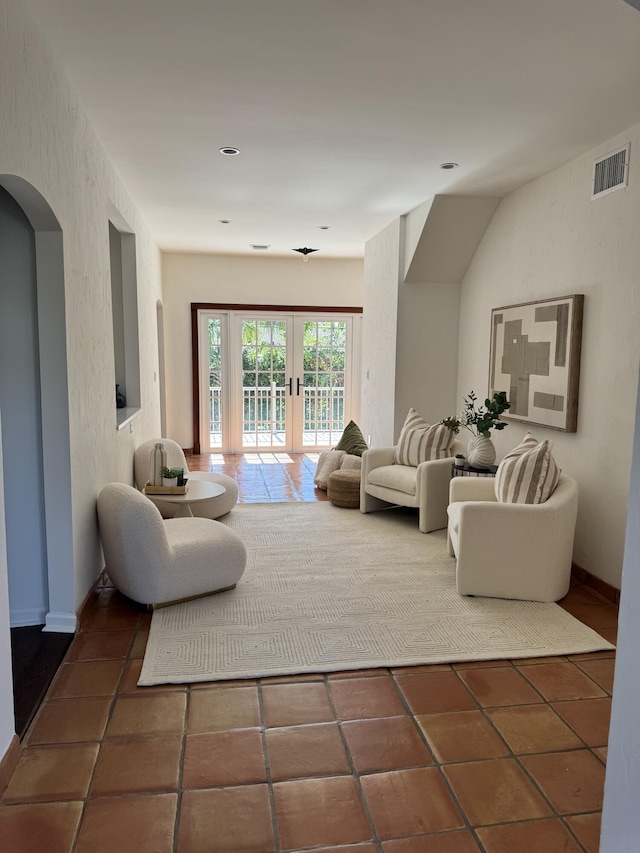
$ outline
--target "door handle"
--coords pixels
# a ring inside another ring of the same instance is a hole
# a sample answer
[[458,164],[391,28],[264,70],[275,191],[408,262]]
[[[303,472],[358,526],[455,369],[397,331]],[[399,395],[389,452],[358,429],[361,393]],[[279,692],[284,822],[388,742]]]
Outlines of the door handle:
[[289,388],[289,393],[291,397],[292,395],[292,385],[293,381],[292,376],[286,384],[287,384]]
[[297,378],[296,383],[297,381],[297,388],[296,393],[299,397],[301,384],[300,378]]

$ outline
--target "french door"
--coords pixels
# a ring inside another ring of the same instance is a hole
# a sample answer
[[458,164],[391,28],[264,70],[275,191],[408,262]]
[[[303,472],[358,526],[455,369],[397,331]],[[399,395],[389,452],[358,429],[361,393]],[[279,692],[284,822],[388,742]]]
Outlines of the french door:
[[200,311],[198,316],[201,414],[200,444],[203,452],[302,451],[331,447],[337,442],[348,420],[356,417],[355,404],[357,397],[358,315],[322,314],[287,314],[280,312],[218,312]]

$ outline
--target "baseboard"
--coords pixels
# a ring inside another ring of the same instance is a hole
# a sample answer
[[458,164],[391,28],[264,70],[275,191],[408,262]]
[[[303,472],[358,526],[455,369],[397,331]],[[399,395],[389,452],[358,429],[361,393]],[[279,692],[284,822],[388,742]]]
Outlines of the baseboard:
[[14,735],[5,754],[0,760],[0,797],[3,794],[19,761],[21,750],[18,736]]
[[83,622],[88,613],[93,607],[97,592],[109,582],[109,579],[105,568],[104,567],[98,576],[94,585],[90,588],[77,612],[76,628],[73,630],[77,630]]
[[571,579],[591,589],[612,603],[619,604],[620,598],[620,590],[614,586],[604,581],[573,562],[572,566]]
[[186,456],[191,455],[193,455],[194,451],[194,448],[192,447],[188,448],[182,448],[183,452]]
[[50,611],[46,615],[45,624],[42,632],[65,633],[75,633],[77,628],[77,618],[75,613],[55,612]]
[[44,624],[46,611],[46,608],[22,608],[20,609],[10,610],[10,628],[31,626]]

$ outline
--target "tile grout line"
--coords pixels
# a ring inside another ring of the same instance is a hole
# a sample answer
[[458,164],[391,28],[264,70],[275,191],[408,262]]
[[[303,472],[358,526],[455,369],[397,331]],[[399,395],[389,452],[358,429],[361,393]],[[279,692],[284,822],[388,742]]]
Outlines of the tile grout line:
[[[546,818],[559,820],[565,826],[565,816],[558,811],[543,790],[541,786],[529,771],[521,760],[521,756],[513,754],[518,765],[529,781],[551,810],[551,815]],[[572,838],[574,838],[582,850],[588,853],[569,827],[568,828]],[[555,756],[566,752],[576,752],[579,750],[558,750],[554,752]],[[541,755],[547,755],[548,753],[537,753]]]
[[265,770],[274,837],[274,853],[280,853],[281,849],[281,845],[273,785],[266,735],[266,723],[264,713],[264,701],[262,691],[262,679],[258,678],[256,681],[261,737],[263,756],[265,764]]
[[118,699],[120,687],[124,679],[126,670],[139,628],[140,624],[140,618],[139,615],[133,634],[127,655],[124,659],[120,675],[114,689],[102,736],[98,744],[98,749],[90,777],[85,798],[83,800],[82,808],[74,840],[71,849],[71,853],[75,853],[79,841],[82,828],[87,810],[91,789],[95,776],[97,766],[107,735],[108,726],[113,716],[114,710]]
[[184,761],[186,749],[188,730],[188,723],[191,700],[191,685],[187,685],[185,708],[181,741],[181,746],[178,767],[176,810],[174,822],[174,828],[173,849],[174,853],[178,853],[180,836],[181,814],[183,795]]
[[[566,825],[565,816],[559,813],[530,772],[521,760],[524,753],[516,753],[502,735],[491,718],[485,711],[503,707],[513,708],[522,707],[537,707],[541,705],[550,707],[550,703],[543,698],[543,703],[533,703],[526,705],[490,706],[481,708],[483,716],[503,742],[510,754],[501,758],[512,758],[528,780],[540,795],[551,810],[551,815],[544,817],[533,818],[517,821],[517,823],[533,822],[546,819],[557,819],[564,825]],[[544,755],[574,752],[580,751],[583,747],[576,747],[575,749],[557,750],[526,753],[526,755]],[[579,845],[582,851],[586,851],[569,826],[567,826],[569,832]],[[486,826],[509,826],[511,822],[503,822],[496,824],[489,824]],[[584,742],[578,734],[579,739]]]
[[[397,682],[395,674],[389,668],[389,673],[397,693],[419,736],[427,749],[432,761],[432,765],[438,772],[439,777],[463,821],[464,828],[468,830],[480,848],[480,850],[484,850],[484,845],[482,845],[476,833],[476,828],[471,822],[456,795],[450,782],[442,768],[444,763],[440,762],[429,742],[426,734],[418,722],[414,713],[399,683]],[[451,665],[450,669],[443,672],[456,672]],[[476,702],[475,697],[472,697]]]
[[[563,815],[559,813],[540,785],[530,772],[522,760],[523,753],[516,753],[499,731],[488,714],[482,709],[483,716],[501,738],[509,751],[510,757],[514,759],[517,765],[551,811],[550,819],[558,819],[564,825]],[[542,705],[551,708],[550,704],[530,680],[521,672],[527,683],[542,697]],[[564,752],[577,752],[583,747],[576,747],[575,749],[565,750],[553,750],[552,754],[560,754]],[[552,753],[548,750],[540,752],[529,753],[525,755],[547,755]],[[529,707],[529,705],[512,705],[508,706],[495,706],[512,708],[521,707]],[[564,722],[558,713],[552,709],[560,721]],[[585,849],[576,837],[577,842],[583,851]],[[584,740],[575,732],[579,739],[584,745]],[[571,833],[571,837],[575,838],[574,833],[568,828]],[[540,703],[533,703],[534,707]]]
[[329,700],[330,705],[336,721],[341,740],[351,769],[351,776],[353,779],[368,823],[372,834],[372,839],[376,846],[379,853],[383,852],[382,842],[377,833],[366,796],[361,783],[360,773],[357,771],[347,739],[342,727],[342,721],[339,719],[334,699],[331,690],[331,681],[325,673],[323,681]]
[[[545,705],[550,708],[560,721],[569,728],[572,733],[583,743],[584,747],[579,748],[585,748],[601,763],[606,767],[606,763],[602,759],[595,751],[598,747],[589,745],[586,740],[574,727],[569,721],[565,719],[555,707],[553,701],[557,702],[566,701],[585,701],[589,699],[612,699],[612,695],[596,682],[592,679],[590,679],[597,687],[605,692],[605,696],[601,697],[579,697],[573,700],[565,700],[561,699],[553,700],[548,700],[541,694]],[[569,660],[568,663],[572,664],[579,672],[583,672],[577,664]],[[522,674],[535,690],[536,689],[532,682]],[[554,750],[554,752],[562,752],[568,750]],[[546,751],[546,753],[531,753],[534,754],[546,754],[550,751]],[[590,678],[587,673],[583,673],[586,677]]]
[[[569,824],[567,818],[575,815],[563,815],[555,808],[526,766],[520,759],[522,755],[513,754],[525,775],[541,794],[552,810],[554,817],[560,821],[583,851],[588,852]],[[594,748],[590,747],[585,740],[573,727],[570,723],[563,718],[553,706],[551,701],[546,699],[541,693],[545,705],[553,711],[561,722],[567,726],[576,736],[584,746],[569,750],[552,750],[553,754],[558,754],[582,751],[585,747],[600,763],[603,763],[598,755],[595,754]],[[533,753],[527,753],[533,755],[548,755],[552,753],[548,750],[543,752]],[[523,673],[523,677],[536,689],[532,682]],[[573,661],[567,661],[580,671],[580,669]],[[597,812],[601,815],[601,809]],[[595,685],[602,689],[599,685]]]
[[[475,696],[471,690],[460,676],[458,671],[453,669],[471,697],[478,704],[478,709],[504,745],[509,754],[492,760],[498,760],[513,759],[523,772],[528,780],[532,783],[552,812],[548,819],[556,818],[565,824],[564,816],[559,813],[520,760],[521,756],[513,751],[511,747],[502,735],[486,712],[490,707],[485,708]],[[439,768],[447,786],[450,789],[456,804],[464,818],[467,819],[466,813],[459,802],[449,784],[446,775],[441,768],[445,766],[470,763],[487,759],[464,760],[440,763],[434,754],[434,762]],[[551,707],[549,702],[541,695],[542,703],[528,703],[523,706],[518,705],[496,706],[494,707],[524,707],[545,705]],[[489,824],[486,826],[507,826],[513,823],[533,822],[545,818],[532,818],[511,822],[505,822],[497,824]],[[476,834],[476,830],[483,827],[470,826],[471,831],[483,850],[484,846]],[[425,734],[417,722],[414,717],[414,720],[420,729],[419,733],[427,746],[431,750]],[[552,750],[553,754],[576,751],[583,749],[578,747],[574,750]],[[570,827],[567,827],[571,834],[571,838],[576,838],[582,850],[585,849],[574,834]],[[531,754],[545,755],[550,754],[548,750]],[[585,741],[575,732],[574,732],[582,742],[592,752],[594,751],[587,746]],[[397,688],[402,694],[402,689],[398,683]],[[538,690],[534,688],[536,693],[540,695]],[[395,682],[395,676],[392,672],[392,676]],[[400,697],[404,700],[404,695]],[[406,703],[408,707],[408,699]]]

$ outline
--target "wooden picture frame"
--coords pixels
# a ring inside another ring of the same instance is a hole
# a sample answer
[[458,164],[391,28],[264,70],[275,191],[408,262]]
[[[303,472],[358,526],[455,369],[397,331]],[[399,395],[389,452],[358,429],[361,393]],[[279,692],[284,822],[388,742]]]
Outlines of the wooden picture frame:
[[511,421],[520,421],[566,432],[577,432],[577,421],[581,342],[584,296],[580,294],[499,307],[492,310],[489,379],[489,398],[496,392],[506,391],[511,407],[502,417]]

